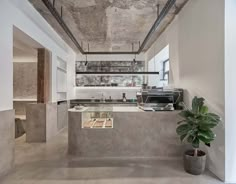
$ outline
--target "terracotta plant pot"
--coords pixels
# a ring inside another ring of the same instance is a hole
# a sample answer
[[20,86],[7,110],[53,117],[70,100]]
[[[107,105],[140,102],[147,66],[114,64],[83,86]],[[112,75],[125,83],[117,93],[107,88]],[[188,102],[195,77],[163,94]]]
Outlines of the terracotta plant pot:
[[184,157],[184,168],[186,172],[195,175],[199,175],[203,173],[205,169],[206,161],[206,153],[200,150],[198,152],[198,156],[194,156],[194,150],[189,150],[185,152]]

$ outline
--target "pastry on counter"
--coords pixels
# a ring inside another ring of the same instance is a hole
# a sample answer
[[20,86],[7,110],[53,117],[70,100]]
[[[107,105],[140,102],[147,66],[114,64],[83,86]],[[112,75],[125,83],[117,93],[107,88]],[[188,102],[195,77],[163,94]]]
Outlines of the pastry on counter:
[[110,119],[106,121],[105,127],[108,128],[112,128],[113,124],[112,120]]
[[103,128],[103,123],[104,125],[105,120],[100,119],[98,120],[94,123],[93,128]]
[[93,126],[94,122],[95,121],[91,120],[83,123],[83,128],[91,128]]

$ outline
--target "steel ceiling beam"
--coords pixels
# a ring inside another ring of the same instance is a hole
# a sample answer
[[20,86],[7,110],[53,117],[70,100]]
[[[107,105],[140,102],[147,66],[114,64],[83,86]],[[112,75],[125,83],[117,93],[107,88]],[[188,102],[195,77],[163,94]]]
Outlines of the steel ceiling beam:
[[140,54],[143,50],[145,46],[151,37],[154,32],[155,32],[157,28],[168,13],[173,6],[175,5],[176,1],[177,0],[168,0],[164,7],[159,15],[151,28],[146,36],[144,40],[137,51],[132,51],[128,52],[126,51],[112,52],[114,51],[108,52],[104,51],[98,52],[84,51],[79,42],[74,36],[70,29],[69,28],[66,24],[61,16],[53,5],[55,3],[54,0],[52,4],[50,0],[42,0],[42,1],[54,17],[61,26],[65,32],[78,49],[81,53],[82,54],[87,54],[85,55],[93,54],[97,55],[98,54],[126,54],[130,55],[135,54]]
[[91,55],[97,55],[101,54],[99,55],[113,54],[127,54],[128,55],[139,54],[136,50],[135,52],[129,51],[131,52],[124,51],[112,52],[106,51],[108,52],[104,51],[97,51],[93,52],[89,51],[91,52],[84,52],[84,54]]
[[61,16],[53,5],[55,2],[55,0],[53,4],[49,1],[51,0],[42,0],[42,1],[54,17],[61,26],[66,33],[69,37],[71,40],[82,54],[84,54],[84,50],[83,49],[80,45],[76,38],[75,38],[73,34],[66,24],[65,23]]
[[168,13],[173,6],[175,5],[176,1],[177,0],[168,0],[164,7],[159,15],[151,28],[145,38],[140,47],[138,51],[138,53],[142,52],[142,51],[150,38],[151,38],[152,34],[156,31],[157,28]]

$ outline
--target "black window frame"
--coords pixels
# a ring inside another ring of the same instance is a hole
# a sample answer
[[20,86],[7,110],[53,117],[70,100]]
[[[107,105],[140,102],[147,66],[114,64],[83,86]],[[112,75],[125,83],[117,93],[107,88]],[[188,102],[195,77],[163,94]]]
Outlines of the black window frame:
[[[166,63],[170,61],[169,60],[168,58],[167,60],[163,61],[163,74],[162,79],[164,80],[168,80],[169,83],[169,70],[168,71],[164,70],[166,69]],[[165,79],[165,75],[167,75],[168,77],[168,79]]]

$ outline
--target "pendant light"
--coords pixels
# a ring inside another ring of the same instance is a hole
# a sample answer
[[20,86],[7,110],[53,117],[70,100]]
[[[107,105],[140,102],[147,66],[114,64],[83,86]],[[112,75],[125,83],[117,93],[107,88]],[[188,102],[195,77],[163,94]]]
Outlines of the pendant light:
[[133,61],[135,65],[136,64],[137,64],[136,58],[136,54],[135,53]]
[[87,58],[87,54],[84,56],[86,56],[86,60],[84,65],[87,66],[88,63]]

